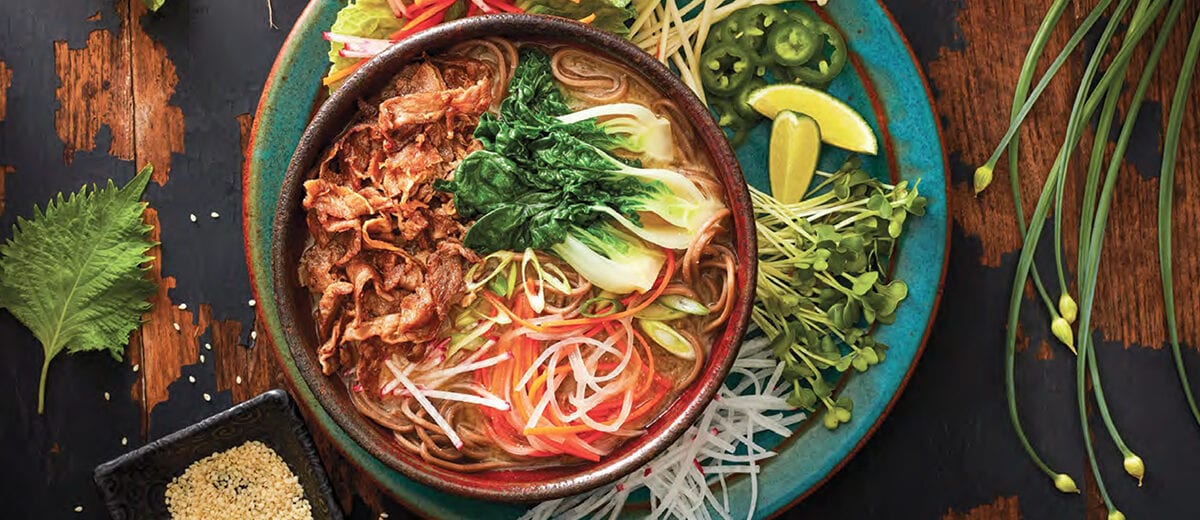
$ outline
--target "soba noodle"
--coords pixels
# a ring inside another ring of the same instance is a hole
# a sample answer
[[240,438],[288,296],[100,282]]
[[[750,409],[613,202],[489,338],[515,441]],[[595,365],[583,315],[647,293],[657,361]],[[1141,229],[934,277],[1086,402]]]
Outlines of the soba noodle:
[[[684,249],[670,252],[653,290],[619,295],[604,291],[558,256],[544,251],[496,252],[482,257],[462,245],[463,231],[472,224],[456,214],[452,197],[431,187],[452,178],[456,164],[481,146],[471,135],[480,118],[498,114],[522,58],[521,47],[538,44],[487,38],[461,43],[404,69],[380,99],[365,103],[360,121],[333,144],[305,187],[312,241],[301,262],[301,281],[312,290],[323,344],[317,354],[327,374],[340,374],[358,411],[392,433],[398,445],[436,466],[462,472],[531,467],[599,459],[650,424],[704,369],[711,342],[728,320],[734,299],[736,258],[730,246],[730,211],[722,206],[702,222]],[[659,166],[679,173],[717,202],[724,198],[709,158],[694,147],[695,132],[679,109],[628,67],[571,46],[539,47],[548,53],[551,72],[572,110],[619,102],[641,104],[669,123],[675,159]],[[643,324],[648,309],[670,314],[662,319],[690,348],[689,357],[666,350]],[[662,306],[669,297],[697,304],[689,313]],[[621,150],[622,160],[641,159]]]

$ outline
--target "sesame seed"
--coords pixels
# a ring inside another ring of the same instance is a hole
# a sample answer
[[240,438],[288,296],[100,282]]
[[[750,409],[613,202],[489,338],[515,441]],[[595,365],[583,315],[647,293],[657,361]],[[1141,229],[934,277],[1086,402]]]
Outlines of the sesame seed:
[[178,305],[178,309],[181,310],[186,310],[187,308],[187,304],[185,303],[181,303]]
[[189,214],[189,220],[194,223],[198,220],[196,215],[193,213],[194,214]]
[[127,437],[122,437],[121,442],[122,446],[126,446],[128,444],[128,440]]
[[251,307],[255,307],[257,302],[256,301],[255,299],[251,299],[248,301],[248,305]]
[[111,396],[110,397],[110,393],[106,391],[106,392],[103,393],[103,396],[106,401],[109,401]]
[[384,512],[381,512],[379,516],[381,519],[385,519],[389,518],[389,517],[388,513]]
[[257,337],[257,333],[256,331],[252,331],[251,330],[250,335],[251,340],[255,340]]
[[77,506],[74,508],[74,512],[79,513],[83,511],[83,506]]
[[196,381],[197,380],[193,377],[195,376],[188,376],[188,382],[194,384]]
[[169,483],[165,491],[166,503],[171,519],[192,520],[222,518],[271,518],[275,520],[309,520],[313,518],[311,507],[297,476],[277,453],[260,441],[251,441],[234,448],[207,456],[191,464],[184,472]]
[[205,343],[204,346],[204,348],[208,350],[212,350],[212,346],[211,343]]
[[134,372],[138,372],[140,367],[140,365],[138,364],[134,364],[132,368],[133,373]]
[[205,357],[202,353],[201,355],[200,353],[199,358],[200,363],[204,363],[205,361]]
[[173,324],[173,328],[177,331],[181,331],[181,327],[179,323],[178,322],[174,322]]
[[203,399],[206,401],[211,401],[211,395],[207,393],[204,393],[203,395]]
[[217,219],[221,216],[216,212],[214,211],[210,213],[210,217],[213,219]]
[[241,383],[242,385],[242,377],[239,375],[235,377],[235,383],[240,385]]

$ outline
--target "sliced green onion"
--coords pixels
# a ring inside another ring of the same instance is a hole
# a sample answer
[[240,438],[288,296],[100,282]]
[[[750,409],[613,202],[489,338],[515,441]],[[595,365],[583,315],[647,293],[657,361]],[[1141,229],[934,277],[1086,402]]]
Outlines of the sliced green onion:
[[[624,305],[618,300],[613,298],[600,296],[589,299],[583,302],[580,306],[580,314],[586,317],[593,318],[608,316],[624,310]],[[594,312],[589,309],[597,308],[603,306],[604,310],[598,312]],[[604,307],[606,303],[608,307]]]
[[637,323],[641,329],[650,339],[673,355],[682,359],[693,360],[697,357],[693,345],[676,330],[663,322],[638,319]]
[[710,311],[705,305],[693,299],[680,295],[669,294],[659,297],[656,303],[660,303],[669,308],[689,314],[700,316],[708,315]]
[[657,302],[654,302],[638,312],[635,316],[642,319],[658,321],[670,321],[683,318],[689,316],[689,314],[679,310],[667,307]]

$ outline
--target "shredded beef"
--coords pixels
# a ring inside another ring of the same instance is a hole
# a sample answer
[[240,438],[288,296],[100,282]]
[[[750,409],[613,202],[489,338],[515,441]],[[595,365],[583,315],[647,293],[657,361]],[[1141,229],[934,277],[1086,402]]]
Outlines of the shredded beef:
[[492,105],[491,66],[478,60],[456,58],[424,61],[405,67],[375,100],[359,102],[360,115],[326,151],[306,182],[303,204],[312,241],[300,259],[299,280],[313,295],[321,343],[317,356],[325,374],[378,360],[396,353],[409,357],[426,351],[426,343],[437,337],[465,295],[464,272],[479,257],[460,243],[465,230],[454,208],[452,195],[433,189],[434,180],[451,178],[458,162],[481,145],[471,136],[480,116]]

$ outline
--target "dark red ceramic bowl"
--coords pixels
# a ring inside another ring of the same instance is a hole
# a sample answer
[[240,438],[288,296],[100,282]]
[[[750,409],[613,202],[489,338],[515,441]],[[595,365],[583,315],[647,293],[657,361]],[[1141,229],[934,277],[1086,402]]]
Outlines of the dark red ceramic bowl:
[[[451,493],[483,499],[505,501],[540,501],[584,492],[613,481],[643,465],[677,439],[691,425],[722,384],[734,360],[748,322],[755,288],[756,242],[751,205],[745,181],[729,144],[703,103],[667,68],[624,39],[570,20],[541,16],[508,14],[474,17],[448,23],[405,39],[364,65],[322,105],[304,134],[291,160],[276,211],[272,255],[275,296],[288,346],[297,367],[324,408],[353,439],[375,457],[414,480]],[[627,65],[680,107],[694,126],[699,148],[707,151],[723,185],[732,214],[737,257],[736,285],[740,290],[727,326],[712,347],[705,371],[641,436],[630,440],[599,462],[539,469],[460,473],[435,467],[395,444],[389,433],[355,409],[340,378],[322,375],[315,354],[318,344],[309,293],[297,281],[297,265],[307,237],[302,200],[302,184],[323,149],[343,130],[354,114],[357,100],[378,90],[408,62],[425,54],[431,54],[461,41],[488,36],[567,43]]]

